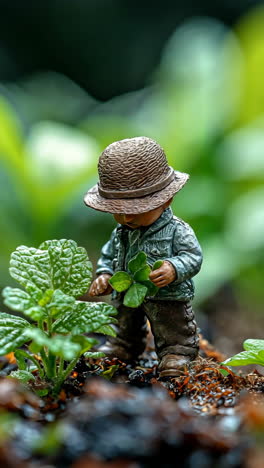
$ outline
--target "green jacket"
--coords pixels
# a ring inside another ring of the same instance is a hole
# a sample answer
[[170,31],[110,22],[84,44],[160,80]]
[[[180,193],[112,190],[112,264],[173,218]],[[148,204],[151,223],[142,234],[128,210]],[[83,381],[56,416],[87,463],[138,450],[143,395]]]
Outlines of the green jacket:
[[165,287],[161,288],[153,299],[157,300],[164,299],[171,300],[188,301],[194,297],[194,285],[191,278],[199,272],[202,261],[202,251],[197,239],[191,227],[186,223],[173,215],[171,208],[167,208],[157,220],[152,225],[132,230],[124,226],[120,225],[114,230],[109,241],[102,248],[101,256],[98,262],[96,273],[99,275],[103,273],[113,274],[117,271],[122,270],[127,270],[127,266],[130,259],[136,255],[138,251],[144,251],[147,255],[147,261],[151,266],[157,260],[168,260],[174,267],[177,274],[177,279]]

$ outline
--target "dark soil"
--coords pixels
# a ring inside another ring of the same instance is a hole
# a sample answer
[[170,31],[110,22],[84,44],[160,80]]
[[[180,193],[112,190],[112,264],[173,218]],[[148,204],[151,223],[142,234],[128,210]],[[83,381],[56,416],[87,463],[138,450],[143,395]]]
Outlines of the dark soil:
[[[14,380],[5,377],[16,365],[12,355],[2,358],[2,365],[0,385],[0,467],[36,468],[40,467],[77,468],[146,468],[155,466],[169,468],[175,467],[188,468],[259,468],[264,466],[263,438],[264,430],[264,377],[256,371],[246,375],[234,373],[227,368],[224,376],[220,363],[224,358],[202,338],[200,356],[180,377],[161,381],[158,377],[156,355],[150,347],[139,362],[127,364],[115,359],[103,359],[89,362],[81,358],[56,400],[49,396],[40,398]],[[39,389],[41,384],[36,378],[36,384]]]

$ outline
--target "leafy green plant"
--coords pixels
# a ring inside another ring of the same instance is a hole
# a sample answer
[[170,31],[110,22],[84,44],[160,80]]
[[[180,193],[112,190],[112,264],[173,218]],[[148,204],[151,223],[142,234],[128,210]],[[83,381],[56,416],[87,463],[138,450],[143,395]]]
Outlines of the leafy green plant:
[[[52,387],[54,393],[58,392],[63,382],[74,368],[80,356],[95,357],[103,356],[103,354],[89,351],[98,342],[93,338],[85,337],[83,333],[96,332],[115,336],[114,329],[109,325],[117,320],[111,316],[116,314],[116,309],[108,304],[83,302],[76,299],[86,292],[91,282],[92,274],[92,265],[84,248],[80,247],[72,240],[50,240],[41,244],[38,249],[24,246],[19,247],[11,254],[10,269],[10,275],[24,287],[26,291],[16,288],[6,287],[3,291],[4,303],[13,310],[24,314],[31,322],[23,318],[5,313],[0,313],[0,356],[14,351],[19,370],[10,375],[26,382],[36,380],[32,371],[37,369],[40,377]],[[33,367],[28,368],[28,361],[32,361]],[[26,349],[19,349],[23,344]]]
[[243,351],[225,360],[222,364],[230,366],[240,366],[252,364],[260,365],[264,366],[264,340],[258,339],[248,339],[244,341],[243,346],[245,351]]
[[159,260],[155,262],[152,268],[147,264],[147,255],[142,251],[129,261],[128,266],[129,272],[119,271],[110,278],[109,282],[113,288],[118,292],[122,292],[127,291],[124,296],[123,303],[128,307],[136,308],[143,302],[147,294],[151,296],[155,295],[159,289],[149,278],[149,274],[154,270],[161,267],[163,261]]

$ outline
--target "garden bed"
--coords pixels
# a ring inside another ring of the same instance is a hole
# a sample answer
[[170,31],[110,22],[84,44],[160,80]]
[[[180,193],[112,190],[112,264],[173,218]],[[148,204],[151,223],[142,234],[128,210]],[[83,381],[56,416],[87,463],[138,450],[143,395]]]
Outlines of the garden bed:
[[[149,348],[141,360],[133,365],[124,363],[116,359],[88,360],[82,357],[70,376],[65,382],[57,398],[49,396],[40,398],[15,380],[3,377],[16,367],[12,353],[2,359],[2,377],[0,381],[1,437],[0,462],[4,467],[52,467],[95,468],[108,467],[131,468],[156,466],[196,468],[201,467],[238,467],[257,468],[263,465],[264,454],[261,450],[261,431],[264,427],[264,377],[256,371],[246,376],[229,371],[224,376],[219,362],[224,358],[202,338],[200,356],[182,376],[160,381],[156,371],[157,362],[154,351]],[[41,385],[36,377],[35,385]]]

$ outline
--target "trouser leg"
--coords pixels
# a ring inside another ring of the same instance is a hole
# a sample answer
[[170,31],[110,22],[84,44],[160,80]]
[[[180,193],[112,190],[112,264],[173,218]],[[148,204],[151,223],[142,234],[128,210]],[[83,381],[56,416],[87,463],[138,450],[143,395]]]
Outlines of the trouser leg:
[[124,306],[119,300],[113,300],[112,303],[114,307],[118,310],[118,315],[116,316],[118,323],[116,326],[117,336],[108,338],[108,342],[112,344],[118,355],[118,350],[120,350],[119,357],[121,358],[127,354],[130,358],[137,358],[145,350],[147,331],[147,321],[142,307],[137,308],[137,309]]
[[151,325],[152,332],[154,336],[156,351],[159,359],[168,354],[174,354],[187,356],[191,359],[193,359],[197,356],[199,347],[199,340],[197,332],[197,327],[192,307],[190,302],[170,301],[147,301],[144,305],[144,309]]

